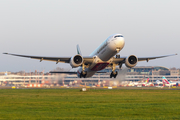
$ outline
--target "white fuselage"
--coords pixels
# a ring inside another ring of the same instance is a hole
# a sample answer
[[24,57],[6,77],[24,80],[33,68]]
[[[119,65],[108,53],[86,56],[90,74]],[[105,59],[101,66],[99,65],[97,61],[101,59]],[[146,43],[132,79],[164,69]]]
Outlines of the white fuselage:
[[178,83],[174,82],[168,82],[170,83],[165,83],[165,86],[174,86]]
[[177,82],[169,82],[167,79],[163,78],[162,80],[165,85],[170,87],[171,86],[177,85]]
[[[95,58],[94,59],[93,63],[84,70],[85,73],[86,71],[86,78],[89,77],[93,76],[96,72],[101,70],[105,68],[111,63],[112,63],[112,60],[115,55],[121,51],[124,46],[125,43],[124,40],[123,36],[120,34],[114,34],[116,35],[112,35],[107,38],[94,52],[89,55]],[[77,72],[78,77],[80,77],[80,73],[82,72],[82,67],[79,67],[78,71]]]

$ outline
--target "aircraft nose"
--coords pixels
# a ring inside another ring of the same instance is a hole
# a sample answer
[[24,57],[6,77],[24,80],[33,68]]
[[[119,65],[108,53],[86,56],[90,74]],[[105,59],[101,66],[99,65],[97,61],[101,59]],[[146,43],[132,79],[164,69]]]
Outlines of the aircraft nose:
[[121,37],[115,40],[116,48],[122,49],[124,46],[125,42],[123,37]]

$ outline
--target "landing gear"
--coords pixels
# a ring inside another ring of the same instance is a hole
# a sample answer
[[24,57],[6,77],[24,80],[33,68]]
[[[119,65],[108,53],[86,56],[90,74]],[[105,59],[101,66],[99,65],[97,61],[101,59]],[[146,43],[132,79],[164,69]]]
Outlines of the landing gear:
[[82,64],[82,71],[80,75],[80,78],[83,78],[81,77],[85,78],[87,74],[85,71],[85,66],[86,65]]
[[115,71],[116,67],[116,64],[112,64],[111,68],[112,66],[112,71],[110,75],[110,78],[114,77],[115,79],[116,77],[118,73],[119,72]]
[[115,72],[111,72],[110,77],[110,78],[114,77],[115,79],[118,73],[117,71],[113,71]]
[[86,73],[82,71],[80,75],[80,78],[85,78],[87,74]]
[[114,77],[115,79],[118,74],[117,70],[116,72],[115,70],[117,65],[119,65],[119,69],[121,69],[122,65],[122,63],[115,64],[115,63],[111,65],[112,69],[112,71],[110,75],[110,78],[113,78]]

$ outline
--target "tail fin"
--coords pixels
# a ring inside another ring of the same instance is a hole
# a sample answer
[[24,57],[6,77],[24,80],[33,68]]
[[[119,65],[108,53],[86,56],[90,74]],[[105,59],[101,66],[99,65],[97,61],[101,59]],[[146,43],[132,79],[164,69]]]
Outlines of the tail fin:
[[80,49],[79,45],[77,45],[77,54],[82,55]]
[[145,81],[148,83],[149,82],[149,78]]
[[5,76],[7,76],[7,70],[5,73]]
[[162,83],[169,84],[168,80],[163,76],[162,80],[164,82]]

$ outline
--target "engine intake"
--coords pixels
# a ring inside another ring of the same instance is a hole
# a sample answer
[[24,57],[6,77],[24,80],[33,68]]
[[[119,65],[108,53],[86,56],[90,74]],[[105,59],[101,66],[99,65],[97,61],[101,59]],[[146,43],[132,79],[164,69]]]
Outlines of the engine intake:
[[126,67],[131,68],[135,66],[136,66],[137,62],[138,62],[138,58],[134,55],[131,55],[127,57],[125,61],[125,63]]
[[81,64],[82,66],[83,60],[83,59],[81,55],[76,55],[72,57],[71,56],[70,62],[70,66],[71,64],[72,68],[79,67]]

